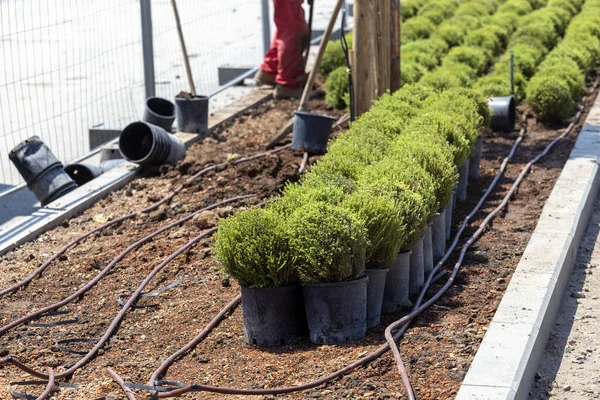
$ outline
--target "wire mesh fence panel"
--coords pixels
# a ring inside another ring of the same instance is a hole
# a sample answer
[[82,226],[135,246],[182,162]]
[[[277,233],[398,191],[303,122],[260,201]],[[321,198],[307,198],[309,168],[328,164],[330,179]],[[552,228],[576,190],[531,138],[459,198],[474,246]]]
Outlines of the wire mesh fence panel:
[[138,116],[131,99],[131,91],[142,75],[142,68],[139,8],[139,0],[48,0],[32,2],[25,0],[0,0],[0,167],[1,188],[18,184],[22,180],[8,160],[8,153],[15,145],[33,135],[37,135],[48,144],[60,160],[67,161],[83,154],[89,150],[88,129],[93,126],[111,125],[116,126]]

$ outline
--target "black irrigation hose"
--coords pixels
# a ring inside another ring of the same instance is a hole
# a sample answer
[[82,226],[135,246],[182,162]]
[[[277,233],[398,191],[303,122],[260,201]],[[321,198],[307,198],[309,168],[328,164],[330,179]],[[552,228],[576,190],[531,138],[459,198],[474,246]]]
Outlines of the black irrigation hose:
[[[189,178],[162,199],[145,208],[135,211],[103,224],[83,234],[76,237],[61,248],[28,276],[22,280],[0,291],[0,297],[4,296],[28,285],[32,280],[41,275],[50,264],[61,256],[69,249],[95,233],[99,232],[106,228],[132,218],[138,215],[148,213],[158,208],[163,204],[167,203],[185,187],[203,175],[214,170],[221,170],[227,167],[228,162],[218,164],[213,164],[203,169]],[[232,161],[231,164],[235,165],[279,152],[290,147],[291,143],[269,151],[245,157]]]
[[[420,293],[417,301],[410,314],[391,324],[385,329],[385,337],[391,348],[410,400],[415,399],[406,369],[402,361],[395,337],[398,333],[403,334],[409,326],[411,321],[436,302],[453,283],[461,267],[466,253],[471,245],[477,241],[493,218],[505,209],[522,181],[533,165],[546,155],[557,143],[569,134],[579,120],[583,113],[586,97],[584,97],[576,115],[564,132],[547,145],[542,152],[532,159],[521,171],[519,175],[501,202],[481,223],[476,231],[463,246],[458,259],[447,282],[425,303],[421,304],[433,276],[442,266],[447,259],[446,254],[429,275],[426,283]],[[468,222],[482,205],[482,201],[480,201],[475,208],[466,218],[457,235],[463,232]],[[503,163],[503,169],[514,153],[515,145]],[[491,193],[491,184],[481,200]],[[393,337],[391,332],[401,326],[399,331]],[[524,129],[519,136],[518,143],[523,139]],[[451,247],[452,251],[456,246],[457,240],[456,238]],[[598,80],[591,89],[594,90],[598,84]],[[500,178],[497,174],[493,184]]]
[[[225,394],[258,395],[282,394],[310,389],[322,385],[378,358],[390,349],[390,345],[386,343],[373,352],[342,369],[316,380],[300,385],[266,389],[243,389],[197,384],[186,384],[175,382],[176,388],[167,388],[156,386],[143,387],[138,385],[131,385],[137,388],[156,391],[155,397],[160,398],[177,397],[186,393],[202,391]],[[491,191],[503,174],[509,161],[513,157],[517,147],[522,142],[526,129],[522,129],[509,154],[502,164],[500,170],[490,185],[490,189],[485,193],[473,212],[466,217],[461,228],[457,233],[453,243],[438,266],[428,277],[426,285],[430,285],[435,273],[441,268],[441,264],[448,259],[456,246],[469,221],[482,205]],[[199,335],[163,363],[170,365],[177,358],[198,344],[206,335],[208,330],[212,329],[220,319],[218,315]],[[402,329],[393,335],[393,341],[398,340],[408,327],[408,323]],[[227,307],[231,307],[237,304],[238,299],[236,296]],[[416,308],[421,303],[425,288],[420,294]],[[151,379],[157,378],[162,372],[158,370]],[[229,310],[223,309],[219,315],[224,315]],[[161,384],[155,381],[150,384]],[[425,306],[418,308],[423,311]],[[402,322],[407,322],[405,317]]]

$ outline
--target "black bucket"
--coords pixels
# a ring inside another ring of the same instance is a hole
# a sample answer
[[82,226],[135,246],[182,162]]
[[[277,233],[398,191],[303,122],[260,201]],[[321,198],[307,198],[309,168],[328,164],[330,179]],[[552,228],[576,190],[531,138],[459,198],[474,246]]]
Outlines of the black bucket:
[[350,281],[313,284],[307,284],[303,286],[306,312],[309,330],[310,341],[317,344],[342,344],[348,341],[362,339],[366,334],[367,304],[367,288],[368,276],[359,279]]
[[404,308],[410,307],[412,305],[409,299],[410,256],[411,252],[409,251],[398,254],[395,262],[390,268],[387,275],[386,280],[382,310],[383,313],[395,313],[400,311]]
[[63,169],[63,165],[39,137],[34,136],[17,145],[9,154],[9,158],[13,163],[27,184],[28,188],[32,191],[43,206],[48,204],[69,192],[75,189],[77,185]]
[[[436,265],[443,257],[445,253],[446,249],[447,232],[446,225],[446,215],[447,209],[442,209],[440,213],[433,217],[432,224],[432,248],[433,264]],[[426,271],[427,273],[431,271]]]
[[274,288],[255,288],[241,287],[243,320],[244,324],[244,335],[246,343],[266,347],[283,346],[295,343],[299,337],[306,336],[308,330],[304,305],[302,287],[298,285],[289,285],[284,287]]
[[364,274],[368,277],[367,292],[367,328],[378,326],[380,321],[386,278],[389,269],[366,269]]
[[410,259],[410,267],[409,290],[409,294],[418,294],[423,285],[425,280],[424,267],[423,235],[413,246],[411,250]]
[[509,132],[513,130],[516,122],[516,104],[513,96],[508,96],[506,97],[493,97],[488,99],[488,104],[492,111],[492,115],[490,123],[490,128],[494,131],[500,131]]
[[315,155],[325,154],[329,137],[333,124],[337,119],[330,116],[300,111],[294,111],[294,120],[292,144],[292,148],[296,150],[302,150]]
[[163,129],[157,126],[143,122],[135,122],[130,124],[121,132],[119,140],[119,149],[123,157],[129,161],[142,165],[150,165],[175,164],[185,156],[185,147],[182,141],[174,135],[168,133]]
[[78,186],[81,186],[96,178],[102,173],[101,169],[95,166],[87,164],[83,164],[75,163],[76,164],[71,164],[64,167],[65,172],[73,179]]
[[175,119],[175,105],[168,100],[157,97],[151,97],[146,100],[146,105],[142,120],[151,124],[161,127],[170,133],[172,130],[172,126]]
[[206,135],[208,131],[209,99],[207,96],[194,96],[189,98],[179,97],[175,97],[177,123],[179,131],[184,132],[201,134]]

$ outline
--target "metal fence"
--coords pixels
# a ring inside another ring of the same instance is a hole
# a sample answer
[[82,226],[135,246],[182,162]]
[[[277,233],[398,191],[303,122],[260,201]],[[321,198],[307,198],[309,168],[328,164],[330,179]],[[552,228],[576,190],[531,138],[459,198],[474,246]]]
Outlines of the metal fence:
[[[8,159],[8,153],[17,144],[35,134],[47,143],[60,160],[66,163],[90,151],[89,128],[117,129],[140,117],[148,93],[171,99],[180,91],[189,90],[172,7],[170,0],[0,0],[0,192],[21,183],[22,179]],[[259,64],[273,29],[271,0],[177,0],[183,33],[185,37],[197,91],[201,94],[210,94],[219,89],[218,70],[220,66],[253,67]],[[316,0],[315,26],[324,25],[334,4],[334,0]]]

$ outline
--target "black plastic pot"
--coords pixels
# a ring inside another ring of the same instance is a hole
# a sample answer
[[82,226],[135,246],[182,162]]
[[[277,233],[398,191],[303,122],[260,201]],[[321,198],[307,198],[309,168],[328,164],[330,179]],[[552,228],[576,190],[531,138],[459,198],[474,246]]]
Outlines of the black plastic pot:
[[383,313],[395,313],[400,311],[405,308],[410,307],[412,304],[409,299],[410,260],[410,251],[399,253],[396,260],[387,273],[382,310]]
[[418,294],[420,290],[424,283],[425,278],[424,269],[423,235],[411,248],[410,263],[409,295]]
[[454,189],[451,197],[445,209],[445,234],[446,240],[447,242],[451,240],[452,217],[454,206],[455,191]]
[[440,213],[435,216],[432,221],[432,248],[433,264],[436,265],[443,257],[445,253],[446,249],[446,213],[446,209],[442,209]]
[[326,153],[327,144],[333,124],[336,120],[334,117],[301,111],[294,111],[294,122],[292,144],[292,148],[296,150],[303,150],[311,154],[319,155]]
[[179,131],[191,133],[203,134],[204,135],[208,134],[209,97],[197,95],[189,98],[177,97],[175,99],[177,124]]
[[474,152],[473,156],[469,160],[469,178],[476,180],[480,178],[480,162],[481,158],[483,141],[483,137],[479,136],[475,144]]
[[378,326],[380,322],[386,279],[389,269],[366,269],[364,274],[368,277],[367,292],[367,328]]
[[488,99],[488,104],[493,113],[490,123],[490,128],[494,131],[500,131],[509,132],[513,130],[516,122],[516,104],[513,96],[506,97],[493,97]]
[[282,346],[295,343],[299,337],[306,336],[307,332],[307,326],[302,287],[297,284],[276,288],[255,288],[241,287],[243,320],[244,324],[244,335],[246,343],[266,347]]
[[168,100],[157,97],[151,97],[146,100],[145,109],[142,120],[151,124],[161,127],[170,133],[172,130],[172,126],[175,119],[175,105]]
[[168,133],[163,129],[157,126],[140,121],[129,124],[121,133],[119,140],[119,149],[123,157],[129,161],[142,165],[150,165],[175,164],[185,156],[185,147],[182,141],[176,136]]
[[423,239],[423,253],[424,277],[426,278],[433,268],[434,266],[433,256],[432,239],[432,222],[430,222],[424,234]]
[[78,186],[82,186],[102,174],[101,168],[88,164],[84,164],[74,163],[76,164],[71,164],[64,167],[65,172],[73,179]]
[[348,341],[362,339],[366,333],[367,303],[367,288],[368,276],[359,279],[350,281],[313,284],[305,284],[303,288],[310,341],[316,344],[342,344]]
[[28,188],[32,191],[43,206],[48,204],[69,192],[75,189],[77,185],[63,169],[63,165],[39,137],[34,136],[17,145],[9,154],[9,158],[13,163],[27,184]]
[[456,193],[456,197],[458,201],[465,201],[467,197],[467,193],[469,173],[469,159],[460,166],[458,170],[459,174],[459,180]]

